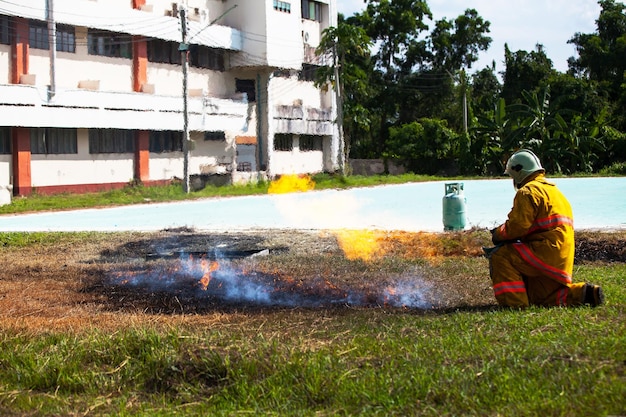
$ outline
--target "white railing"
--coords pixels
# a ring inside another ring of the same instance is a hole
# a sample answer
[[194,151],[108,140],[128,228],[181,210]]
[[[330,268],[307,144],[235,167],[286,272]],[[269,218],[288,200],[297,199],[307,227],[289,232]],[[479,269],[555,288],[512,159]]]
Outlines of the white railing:
[[[0,126],[49,127],[84,128],[107,128],[161,130],[181,130],[184,104],[182,97],[166,96],[129,92],[130,93],[83,90],[79,89],[60,90],[48,100],[48,92],[46,87],[19,85],[0,85]],[[238,96],[233,99],[209,97],[188,97],[189,129],[194,130],[241,130],[245,124],[248,111],[248,103],[245,96]]]
[[332,109],[317,108],[301,106],[277,105],[275,108],[273,117],[274,119],[275,133],[305,134],[318,135],[333,135],[333,130]]

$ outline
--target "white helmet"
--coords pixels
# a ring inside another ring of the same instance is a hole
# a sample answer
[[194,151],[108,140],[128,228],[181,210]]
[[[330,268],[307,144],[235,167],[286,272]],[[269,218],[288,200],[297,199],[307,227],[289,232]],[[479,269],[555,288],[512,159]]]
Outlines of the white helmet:
[[526,149],[521,149],[512,155],[507,162],[504,174],[511,176],[515,187],[519,188],[526,178],[528,178],[530,175],[539,171],[545,172],[545,170],[542,166],[538,157],[532,152]]

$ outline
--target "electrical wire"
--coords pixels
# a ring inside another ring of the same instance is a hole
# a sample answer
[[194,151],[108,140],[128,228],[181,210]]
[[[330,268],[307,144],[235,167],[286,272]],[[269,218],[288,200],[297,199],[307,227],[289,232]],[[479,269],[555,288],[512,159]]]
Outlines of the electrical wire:
[[[119,46],[158,39],[159,34],[172,33],[167,29],[162,29],[160,33],[153,33],[148,37],[133,36],[129,34],[114,33],[101,28],[88,30],[89,34],[95,37],[107,36],[107,46]],[[230,61],[237,65],[253,67],[258,66],[267,66],[267,57],[263,55],[257,55],[242,51],[230,52]],[[136,31],[151,29],[162,26],[162,17],[148,17],[144,19],[133,20],[131,30]],[[409,87],[399,87],[399,90],[408,93],[441,91],[444,87],[440,85],[413,85]],[[271,37],[266,35],[248,31],[239,31],[244,41],[267,44]],[[298,57],[289,59],[272,59],[272,63],[281,68],[291,68],[296,69],[301,67],[302,59]],[[277,37],[271,41],[273,46],[287,48],[285,47],[302,48],[302,43],[299,39],[294,41],[286,40],[281,37]],[[3,3],[26,8],[40,13],[43,9],[31,7],[8,1],[2,0],[0,4],[0,13],[9,11],[1,7]],[[287,84],[272,92],[280,97],[291,92],[296,84],[292,85]],[[419,77],[431,81],[436,80],[441,81],[449,76],[443,74],[424,74]],[[75,40],[76,47],[89,46],[89,41]],[[87,17],[91,19],[95,17],[74,13],[63,13],[79,17]],[[212,37],[209,32],[207,39],[217,44],[218,40]],[[111,28],[117,28],[120,24],[110,24]],[[111,18],[101,17],[96,17],[109,20]],[[104,23],[101,27],[108,27]],[[293,81],[299,85],[300,81]],[[166,39],[165,42],[173,42]],[[196,32],[195,36],[200,32]]]

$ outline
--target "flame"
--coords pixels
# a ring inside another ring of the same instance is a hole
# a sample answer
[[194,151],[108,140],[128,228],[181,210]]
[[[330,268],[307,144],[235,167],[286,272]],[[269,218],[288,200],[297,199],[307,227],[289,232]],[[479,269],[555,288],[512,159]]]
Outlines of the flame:
[[198,282],[202,290],[206,291],[210,282],[211,278],[211,273],[219,269],[219,264],[215,261],[209,261],[203,258],[200,263],[200,268],[204,273],[202,277]]
[[372,230],[344,230],[335,231],[338,242],[346,257],[351,260],[362,259],[360,260],[369,261],[377,257],[383,256],[385,252],[380,244],[380,233]]
[[268,191],[269,194],[281,194],[295,192],[304,192],[313,190],[315,186],[315,182],[307,175],[299,175],[292,174],[288,175],[281,175],[278,179],[271,182]]

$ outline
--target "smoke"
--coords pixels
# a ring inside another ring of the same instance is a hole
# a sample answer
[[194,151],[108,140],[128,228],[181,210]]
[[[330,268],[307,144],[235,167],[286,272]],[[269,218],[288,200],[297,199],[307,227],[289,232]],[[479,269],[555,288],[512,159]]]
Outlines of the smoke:
[[119,270],[109,274],[110,285],[133,289],[138,292],[158,292],[179,296],[199,302],[205,300],[212,303],[219,302],[229,305],[238,304],[260,306],[295,307],[313,308],[345,305],[359,307],[398,307],[423,309],[432,307],[427,299],[428,289],[423,280],[416,276],[398,278],[395,282],[381,286],[374,285],[356,288],[340,287],[321,277],[309,280],[301,280],[278,275],[245,270],[234,266],[232,262],[226,259],[215,261],[190,256],[147,265],[137,271]]

